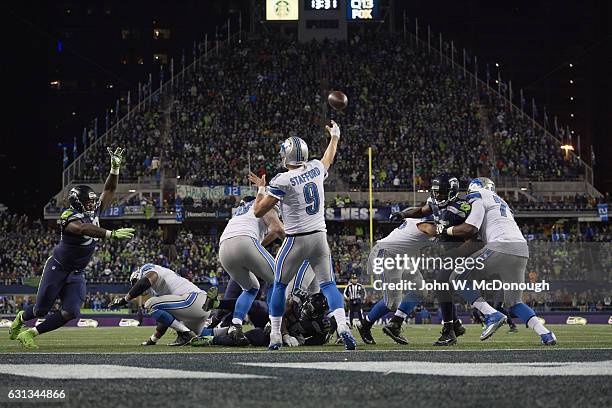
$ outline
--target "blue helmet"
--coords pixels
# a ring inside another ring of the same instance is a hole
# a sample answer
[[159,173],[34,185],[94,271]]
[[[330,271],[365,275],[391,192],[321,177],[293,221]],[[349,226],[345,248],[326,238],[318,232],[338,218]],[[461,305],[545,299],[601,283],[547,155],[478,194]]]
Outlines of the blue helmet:
[[472,179],[469,184],[468,188],[468,192],[471,192],[476,191],[479,189],[486,189],[491,191],[494,192],[496,191],[495,187],[495,183],[490,179],[486,177],[477,177],[479,178]]

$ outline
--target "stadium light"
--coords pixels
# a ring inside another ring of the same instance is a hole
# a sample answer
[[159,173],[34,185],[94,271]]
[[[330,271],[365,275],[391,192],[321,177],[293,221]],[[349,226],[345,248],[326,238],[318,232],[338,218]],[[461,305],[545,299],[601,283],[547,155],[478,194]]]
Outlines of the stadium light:
[[572,97],[571,95],[570,100],[573,101],[574,99],[573,95]]
[[499,63],[496,62],[495,65],[497,67],[499,67]]
[[574,147],[573,146],[569,144],[566,144],[561,146],[561,149],[564,150],[566,158],[570,157],[569,156],[569,153],[570,151],[574,151]]
[[525,187],[521,187],[520,190],[523,191],[527,191],[527,188]]
[[128,189],[129,193],[134,193],[137,191],[134,189],[129,189],[129,191]]
[[573,119],[574,115],[572,112],[570,115]]
[[573,80],[571,78],[569,81],[570,84],[573,84]]
[[569,67],[572,68],[573,68],[573,64],[571,63],[569,63]]

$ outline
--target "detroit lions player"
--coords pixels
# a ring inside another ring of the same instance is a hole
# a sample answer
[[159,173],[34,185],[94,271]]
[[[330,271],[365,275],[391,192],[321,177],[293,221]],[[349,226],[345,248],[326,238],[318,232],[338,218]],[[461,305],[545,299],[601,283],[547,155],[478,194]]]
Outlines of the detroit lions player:
[[[122,228],[112,231],[99,227],[99,215],[110,206],[117,186],[120,167],[122,161],[123,149],[118,147],[114,152],[107,147],[111,160],[111,169],[104,186],[104,190],[98,199],[93,189],[85,185],[78,185],[70,190],[67,200],[70,205],[60,215],[60,242],[54,248],[52,254],[45,263],[37,292],[36,302],[18,313],[9,330],[10,339],[16,339],[26,348],[38,348],[34,339],[38,335],[60,328],[69,321],[78,317],[80,313],[80,307],[85,298],[86,292],[85,269],[92,257],[99,239],[131,239],[134,235],[134,228]],[[57,299],[61,299],[62,303],[61,309],[49,316],[36,327],[23,331],[21,329],[25,321],[45,317]]]
[[[151,316],[155,318],[159,324],[175,329],[177,333],[177,340],[169,346],[179,346],[187,344],[198,334],[202,332],[211,309],[217,301],[217,287],[211,287],[207,293],[188,280],[180,276],[176,272],[156,264],[145,264],[132,273],[130,280],[133,285],[126,296],[116,298],[109,304],[109,308],[117,308],[125,305],[150,290],[152,297],[146,301],[145,306],[150,312]],[[155,343],[159,338],[151,336],[150,340]]]
[[289,137],[281,146],[280,153],[283,164],[289,171],[274,176],[266,190],[265,176],[260,178],[253,174],[249,174],[249,179],[259,187],[254,206],[255,216],[262,217],[280,201],[283,220],[285,225],[286,237],[276,257],[275,282],[270,307],[270,317],[272,329],[269,349],[276,350],[282,346],[280,326],[285,307],[285,291],[288,284],[307,261],[312,268],[336,320],[339,333],[347,350],[356,350],[356,342],[346,324],[346,318],[342,296],[336,286],[331,253],[328,245],[324,212],[324,181],[335,156],[340,133],[340,127],[332,121],[331,126],[325,126],[331,137],[327,148],[321,160],[308,160],[308,148],[305,142],[297,137]]
[[[444,173],[432,178],[430,196],[423,207],[410,208],[391,215],[391,220],[400,220],[406,218],[420,218],[433,215],[437,224],[448,226],[458,225],[464,222],[471,209],[471,205],[466,201],[459,198],[459,180],[451,174]],[[458,319],[452,291],[438,290],[436,294],[439,304],[443,322],[442,334],[434,344],[436,346],[448,346],[456,344],[458,337],[464,334],[466,330]],[[437,241],[444,251],[451,249],[458,244],[449,241],[463,242],[465,240],[448,237],[444,237]],[[452,270],[442,268],[436,272],[436,278],[437,282],[448,282]],[[403,322],[402,313],[397,313],[399,318],[391,321],[390,325],[400,326]],[[394,330],[398,331],[397,326]],[[449,253],[444,256],[453,254]]]
[[253,212],[254,197],[249,196],[244,198],[225,228],[220,238],[219,261],[225,270],[235,282],[239,284],[242,289],[235,306],[229,335],[234,337],[238,343],[245,342],[242,326],[243,321],[253,302],[260,287],[257,277],[269,284],[273,284],[274,278],[274,259],[264,247],[278,238],[284,238],[284,229],[278,215],[277,211],[269,211],[261,218],[256,218]]
[[[467,198],[472,206],[472,211],[464,223],[457,226],[447,227],[442,226],[438,232],[450,236],[467,238],[480,234],[481,238],[486,245],[483,249],[476,252],[471,256],[481,260],[484,265],[484,274],[498,273],[504,282],[525,283],[525,272],[529,255],[527,243],[516,223],[512,211],[505,201],[494,192],[494,185],[490,180],[477,178],[470,182]],[[504,290],[504,303],[510,313],[520,318],[541,337],[541,342],[545,345],[556,345],[556,336],[538,320],[534,311],[522,302],[522,290]],[[480,295],[479,291],[472,288],[468,285],[469,290],[461,290],[457,292],[473,306],[484,314],[486,327],[481,336],[481,340],[485,340],[495,333],[507,320],[506,316],[489,305]],[[461,273],[454,272],[450,279],[463,280],[468,280],[474,270]]]
[[[421,272],[408,267],[401,269],[395,263],[395,257],[407,255],[410,259],[415,259],[421,256],[422,249],[430,244],[430,239],[437,233],[431,217],[422,219],[407,219],[386,237],[377,241],[370,253],[368,260],[368,273],[373,275],[375,280],[381,281],[383,295],[383,299],[377,302],[358,326],[358,330],[363,341],[367,344],[376,344],[371,332],[371,327],[376,321],[390,312],[396,312],[397,319],[393,323],[384,327],[383,332],[399,344],[408,344],[407,340],[401,335],[401,324],[406,316],[419,304],[426,295],[426,291],[407,291],[402,301],[403,290],[394,287],[404,281],[413,281],[417,288],[421,288],[423,277]],[[394,260],[392,268],[386,268],[386,259]]]

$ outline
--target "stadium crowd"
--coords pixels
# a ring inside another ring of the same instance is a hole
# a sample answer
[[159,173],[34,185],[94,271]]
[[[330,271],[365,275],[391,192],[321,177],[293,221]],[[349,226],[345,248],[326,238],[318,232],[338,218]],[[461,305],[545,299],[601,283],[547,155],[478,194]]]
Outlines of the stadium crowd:
[[[364,38],[356,36],[346,43],[297,44],[269,38],[243,42],[218,53],[176,82],[171,98],[156,99],[145,112],[137,112],[120,123],[112,138],[112,144],[126,147],[127,155],[122,175],[127,179],[150,175],[159,178],[162,171],[181,177],[181,182],[200,186],[245,185],[248,168],[272,176],[279,171],[278,146],[288,136],[300,136],[308,142],[313,157],[319,156],[325,144],[323,121],[328,117],[323,96],[327,89],[342,89],[350,96],[349,108],[344,112],[330,114],[342,125],[343,135],[330,182],[353,188],[368,187],[366,147],[373,147],[374,163],[373,183],[376,189],[412,189],[413,152],[417,189],[427,189],[431,175],[447,169],[462,177],[478,174],[509,176],[529,176],[535,179],[566,179],[580,174],[579,162],[564,159],[558,146],[536,129],[535,133],[524,115],[509,111],[503,100],[488,97],[464,78],[462,70],[453,70],[436,56],[423,49],[414,50],[398,37],[381,35]],[[104,176],[107,160],[105,146],[99,144],[88,150],[80,169],[82,179],[97,180]],[[483,127],[483,115],[488,115],[490,128]],[[163,110],[170,112],[163,118]]]

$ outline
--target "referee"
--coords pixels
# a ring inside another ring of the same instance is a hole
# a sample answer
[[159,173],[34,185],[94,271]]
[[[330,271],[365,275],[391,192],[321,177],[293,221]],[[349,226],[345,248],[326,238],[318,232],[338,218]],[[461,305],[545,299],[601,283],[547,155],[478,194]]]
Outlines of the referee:
[[346,287],[344,291],[344,295],[345,299],[349,302],[349,322],[352,329],[353,326],[353,318],[362,319],[362,304],[364,299],[366,295],[366,291],[363,285],[358,282],[357,275],[353,274],[349,283]]

